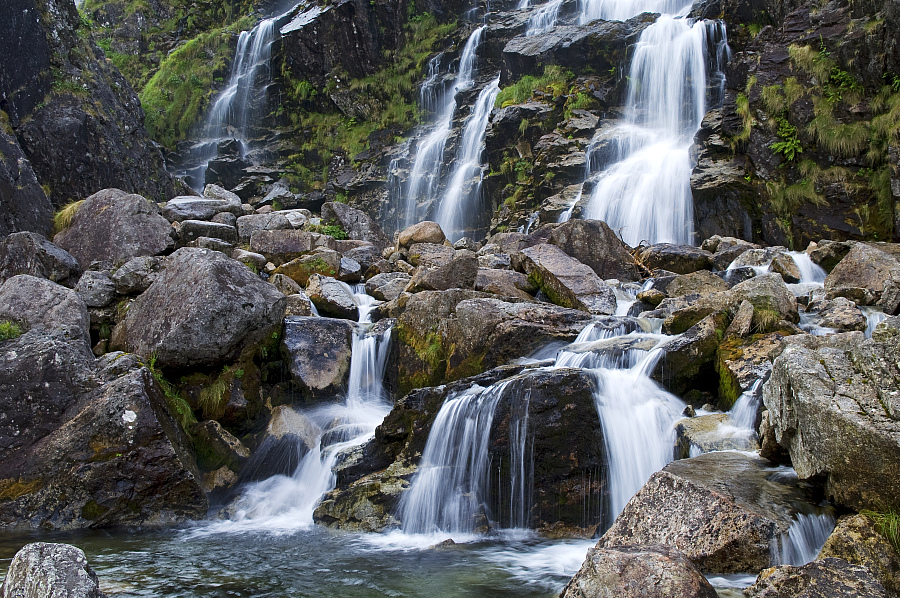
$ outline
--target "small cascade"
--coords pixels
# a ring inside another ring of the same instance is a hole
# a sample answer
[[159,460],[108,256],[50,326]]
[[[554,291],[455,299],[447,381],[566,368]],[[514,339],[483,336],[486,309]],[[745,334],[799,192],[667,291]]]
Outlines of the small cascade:
[[208,163],[217,156],[219,144],[232,139],[239,143],[243,157],[249,152],[248,129],[259,115],[264,105],[266,92],[270,79],[270,61],[272,44],[276,38],[276,23],[279,17],[262,20],[250,31],[244,31],[240,34],[226,88],[216,97],[208,112],[201,139],[192,151],[191,161],[194,166],[188,173],[189,179],[196,190],[203,190]]
[[623,21],[642,13],[657,13],[675,16],[686,16],[693,3],[689,0],[580,0],[581,10],[579,19],[582,24],[598,19]]
[[861,311],[867,320],[867,326],[865,333],[866,338],[871,338],[876,326],[881,322],[888,318],[888,315],[883,312],[880,308],[871,306],[860,306]]
[[477,217],[485,211],[481,203],[481,186],[484,167],[481,160],[485,147],[485,135],[489,117],[499,90],[499,75],[480,92],[470,116],[465,125],[449,179],[435,218],[450,239],[454,241],[461,237],[466,229],[477,226]]
[[550,0],[550,1],[536,9],[529,18],[525,35],[532,36],[544,33],[556,26],[559,17],[559,13],[563,3],[563,0]]
[[384,393],[382,383],[387,362],[391,332],[390,328],[375,334],[371,331],[370,316],[376,300],[357,289],[352,289],[360,312],[359,323],[353,335],[348,391],[343,404],[327,405],[305,412],[302,419],[318,429],[317,438],[291,476],[276,475],[260,482],[249,484],[234,505],[234,518],[225,527],[266,528],[281,530],[307,527],[313,524],[313,513],[324,495],[333,488],[335,481],[333,470],[341,454],[372,439],[376,428],[390,411],[391,406]]
[[791,526],[771,547],[773,562],[780,565],[787,565],[802,566],[815,560],[835,526],[834,516],[828,511],[820,513],[808,514],[799,513]]
[[[689,244],[694,242],[693,219],[693,200],[689,182],[691,169],[690,148],[706,110],[708,58],[715,63],[712,70],[721,71],[718,49],[708,57],[710,44],[717,49],[719,40],[710,38],[724,33],[723,28],[715,22],[692,22],[665,14],[642,32],[630,67],[626,122],[614,133],[613,148],[605,161],[592,156],[589,162],[600,163],[592,176],[594,187],[582,213],[582,217],[606,221],[614,230],[621,230],[622,239],[634,247],[643,241]],[[633,15],[616,15],[606,18],[626,18]],[[622,7],[616,2],[610,4],[618,11]]]
[[442,167],[446,144],[452,130],[453,118],[457,108],[456,94],[472,87],[475,67],[476,51],[486,26],[481,26],[473,31],[466,43],[460,56],[458,73],[452,86],[448,91],[443,88],[441,71],[442,55],[437,56],[429,62],[429,74],[420,91],[420,105],[436,113],[435,126],[417,144],[415,158],[409,174],[407,188],[401,193],[401,201],[404,206],[404,215],[402,228],[425,219],[427,212],[439,199]]
[[826,274],[823,268],[813,262],[806,252],[789,252],[790,256],[797,266],[800,273],[800,284],[817,285],[824,285]]
[[756,420],[761,398],[762,387],[763,379],[757,379],[750,388],[742,393],[729,412],[729,418],[735,427],[741,429],[754,431],[756,428]]

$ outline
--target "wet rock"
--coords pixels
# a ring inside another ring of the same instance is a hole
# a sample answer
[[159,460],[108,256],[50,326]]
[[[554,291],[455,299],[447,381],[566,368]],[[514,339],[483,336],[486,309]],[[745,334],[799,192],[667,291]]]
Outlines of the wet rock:
[[290,229],[296,228],[281,212],[274,212],[267,214],[242,216],[236,220],[239,241],[242,243],[249,243],[254,232],[260,230],[267,230]]
[[779,274],[767,273],[735,285],[729,292],[737,303],[746,300],[752,303],[757,313],[763,310],[776,314],[779,318],[795,323],[799,321],[796,298],[790,291]]
[[780,274],[786,283],[798,283],[801,279],[801,274],[799,268],[793,258],[789,254],[782,253],[773,257],[769,270],[772,272]]
[[411,278],[408,274],[396,272],[398,273],[383,273],[374,276],[367,281],[365,286],[366,293],[379,300],[386,301],[391,301],[397,298],[404,290],[409,283]]
[[747,598],[854,598],[864,596],[871,598],[888,598],[884,588],[865,567],[852,565],[841,559],[830,557],[798,567],[788,565],[770,568],[762,572],[755,583],[743,592]]
[[409,292],[418,292],[426,290],[433,291],[440,291],[454,288],[469,289],[474,287],[476,277],[478,269],[478,258],[475,253],[467,250],[454,251],[453,259],[448,263],[436,265],[423,264],[415,272],[405,290]]
[[5,579],[0,588],[0,595],[4,598],[105,598],[105,594],[100,590],[98,577],[89,564],[83,551],[72,545],[39,542],[26,545],[17,552],[11,562]]
[[345,285],[333,278],[317,274],[311,274],[309,278],[306,293],[321,314],[335,317],[357,321],[359,316],[358,307],[352,295]]
[[236,244],[238,240],[237,231],[233,226],[211,222],[196,220],[186,220],[181,223],[179,230],[180,245],[185,246],[202,237],[217,239],[232,246]]
[[830,273],[833,268],[847,255],[856,242],[850,241],[842,241],[821,240],[808,250],[810,258],[813,262],[822,267],[825,271]]
[[[853,246],[846,256],[833,268],[826,278],[825,287],[828,298],[845,297],[861,305],[882,305],[882,294],[886,289],[887,281],[900,279],[900,263],[892,255],[866,244],[859,243]],[[893,314],[896,304],[885,308],[885,312]]]
[[601,538],[596,547],[661,545],[681,551],[703,572],[729,573],[758,571],[770,565],[772,560],[771,543],[790,527],[793,514],[791,504],[808,500],[795,483],[780,480],[770,472],[768,461],[733,452],[715,452],[671,463],[654,475],[628,503],[611,528]]
[[757,381],[767,379],[775,359],[783,350],[787,343],[783,334],[782,333],[758,334],[745,338],[734,336],[726,339],[719,345],[716,357],[716,372],[718,376],[718,386],[719,406],[724,409],[730,409],[743,392],[749,391]]
[[342,257],[340,260],[340,267],[338,277],[340,281],[356,284],[362,279],[362,269],[360,264],[353,259]]
[[114,330],[112,345],[145,356],[155,354],[160,367],[212,366],[237,355],[245,346],[261,341],[280,325],[285,306],[285,297],[271,285],[263,281],[244,266],[221,253],[204,249],[181,248],[169,257],[166,269],[157,279],[131,306],[125,318]]
[[661,382],[671,392],[681,396],[690,389],[713,390],[709,383],[715,380],[714,371],[714,364],[716,353],[725,324],[725,317],[721,314],[711,314],[665,345],[665,355],[658,363],[653,373],[653,377]]
[[522,273],[506,270],[478,268],[474,286],[476,290],[482,291],[505,297],[511,297],[526,300],[530,300],[534,297],[530,294],[537,290],[534,284]]
[[17,275],[6,281],[0,288],[0,318],[7,319],[20,323],[27,329],[34,328],[41,328],[49,331],[66,330],[85,342],[90,343],[89,327],[90,321],[85,304],[78,293],[48,280],[25,275]]
[[687,274],[700,270],[709,269],[712,265],[712,256],[710,252],[687,245],[677,245],[666,243],[661,243],[642,248],[637,256],[642,265],[651,270],[663,269],[678,274]]
[[379,258],[379,251],[372,245],[366,245],[342,252],[343,257],[353,260],[360,264],[361,272],[366,273],[370,268]]
[[900,379],[898,346],[895,342],[859,341],[859,332],[840,335],[856,341],[843,348],[824,347],[817,349],[796,345],[787,347],[775,361],[771,377],[763,388],[763,397],[776,440],[788,450],[797,473],[803,479],[817,477],[824,480],[826,492],[836,503],[858,509],[900,508],[900,480],[895,476],[887,476],[882,473],[900,467]]
[[334,202],[326,202],[322,207],[321,212],[323,220],[334,220],[338,222],[351,239],[369,241],[378,249],[383,249],[393,244],[378,224],[363,212],[345,204]]
[[439,224],[429,221],[424,221],[417,224],[412,225],[401,231],[398,242],[400,247],[409,247],[414,244],[419,243],[425,243],[442,245],[446,237]]
[[693,452],[707,453],[713,451],[725,451],[729,450],[746,451],[753,451],[759,449],[754,432],[743,430],[737,430],[729,415],[724,413],[699,416],[681,420],[676,423],[675,459],[685,459],[691,457]]
[[0,241],[0,284],[19,273],[47,279],[63,284],[80,273],[81,268],[74,257],[39,234],[32,232],[17,232],[8,235]]
[[0,130],[0,238],[19,231],[30,231],[42,235],[51,235],[52,227],[53,207],[39,183],[31,165],[25,157],[15,138],[4,130]]
[[324,276],[337,277],[341,264],[341,255],[334,251],[320,251],[313,254],[300,257],[278,267],[274,273],[284,275],[292,279],[301,285],[306,286],[312,274],[320,274]]
[[69,228],[54,237],[53,242],[73,255],[85,270],[95,261],[105,262],[116,266],[135,256],[156,255],[173,248],[172,229],[168,221],[157,213],[156,207],[140,195],[129,194],[117,189],[104,189],[87,198],[76,213]]
[[623,281],[634,281],[640,278],[637,266],[628,248],[603,221],[572,219],[553,229],[549,242],[563,250],[565,253],[591,268],[603,280],[614,278]]
[[166,400],[151,373],[135,357],[115,352],[95,361],[86,344],[71,341],[65,330],[32,329],[20,338],[5,342],[0,364],[0,408],[7,416],[0,430],[0,443],[4,448],[0,462],[0,482],[8,499],[0,503],[0,527],[11,529],[68,529],[122,525],[165,525],[205,516],[208,506],[184,435],[169,413]]
[[123,295],[138,294],[143,292],[150,287],[167,264],[167,258],[151,256],[142,256],[130,259],[119,268],[112,272],[111,276],[116,288],[116,292]]
[[652,288],[641,292],[636,296],[637,300],[656,308],[666,297],[665,293],[659,290]]
[[614,292],[590,268],[571,257],[555,246],[546,244],[540,244],[522,250],[525,272],[533,283],[537,286],[555,303],[564,307],[579,309],[594,314],[606,315],[615,313],[616,303]]
[[199,466],[205,471],[212,471],[224,466],[228,467],[231,471],[240,471],[241,467],[250,456],[250,452],[240,441],[224,428],[217,421],[207,420],[195,424],[191,430],[194,440],[194,446],[197,453]]
[[321,317],[287,317],[285,321],[285,330],[282,342],[282,350],[286,356],[295,386],[299,388],[308,400],[334,397],[346,383],[349,375],[352,340],[353,324],[346,320]]
[[708,270],[702,270],[688,274],[676,276],[666,287],[666,294],[670,297],[676,297],[695,293],[704,294],[728,290],[729,284]]
[[840,519],[817,557],[819,560],[831,557],[842,559],[853,565],[865,567],[886,590],[889,595],[900,595],[900,556],[888,540],[877,531],[871,519],[864,515],[848,515]]
[[712,260],[714,267],[718,270],[724,270],[741,254],[750,249],[759,249],[758,245],[739,238],[725,236],[713,235],[701,243],[701,249],[714,253]]
[[82,275],[74,289],[82,299],[86,307],[97,308],[105,307],[113,301],[116,291],[115,284],[106,272],[98,271],[87,271]]
[[205,221],[210,220],[219,213],[227,212],[238,216],[242,216],[240,200],[235,198],[230,199],[188,196],[178,196],[168,201],[162,211],[162,215],[171,222],[182,222],[186,220],[196,220]]
[[717,598],[717,593],[692,562],[679,551],[660,546],[616,546],[607,548],[593,548],[589,550],[586,558],[580,569],[560,594],[560,598],[591,598],[597,596],[618,596],[624,598],[667,598],[673,596],[699,598]]
[[315,312],[316,310],[314,305],[307,295],[302,291],[287,296],[285,312],[285,316],[310,316],[317,315]]

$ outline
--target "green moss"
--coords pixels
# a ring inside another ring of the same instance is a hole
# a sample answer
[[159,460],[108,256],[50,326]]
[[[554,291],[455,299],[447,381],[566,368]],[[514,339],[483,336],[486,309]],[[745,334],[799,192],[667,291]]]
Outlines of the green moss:
[[548,65],[541,76],[537,77],[530,75],[526,75],[513,84],[502,89],[498,94],[495,101],[495,107],[504,107],[525,102],[531,98],[536,91],[550,92],[554,98],[564,94],[568,87],[567,83],[574,77],[573,73],[557,65]]
[[41,480],[34,480],[26,481],[21,478],[16,479],[6,479],[0,480],[0,501],[14,500],[22,496],[33,493],[39,489],[42,485]]
[[158,384],[164,395],[170,412],[185,432],[189,430],[190,426],[196,423],[196,418],[190,406],[186,400],[178,391],[164,376],[162,372],[156,365],[156,354],[150,356],[149,360],[145,364]]
[[97,520],[108,512],[109,508],[101,505],[92,499],[85,504],[82,508],[81,513],[82,518],[91,521]]
[[22,335],[23,332],[21,326],[16,322],[9,320],[0,320],[0,342],[17,338]]

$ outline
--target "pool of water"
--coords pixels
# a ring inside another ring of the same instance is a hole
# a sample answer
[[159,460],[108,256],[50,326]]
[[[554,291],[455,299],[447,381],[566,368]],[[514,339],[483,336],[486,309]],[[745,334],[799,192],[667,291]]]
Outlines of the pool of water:
[[86,531],[67,533],[0,534],[0,580],[4,577],[14,553],[26,543],[40,541],[71,543],[83,549],[98,575],[102,588],[109,596],[228,597],[303,597],[308,596],[375,597],[427,596],[431,598],[450,597],[519,596],[556,597],[570,577],[577,571],[594,540],[547,540],[525,535],[472,538],[450,545],[437,545],[445,538],[386,534],[353,534],[336,532],[318,527],[286,533],[224,530],[214,524],[181,529],[130,531]]

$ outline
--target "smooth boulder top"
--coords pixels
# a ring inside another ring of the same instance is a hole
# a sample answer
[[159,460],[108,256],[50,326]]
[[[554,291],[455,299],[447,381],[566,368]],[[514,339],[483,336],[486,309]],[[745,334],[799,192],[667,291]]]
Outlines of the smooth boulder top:
[[438,223],[430,221],[423,221],[408,227],[399,233],[398,243],[400,247],[409,247],[414,244],[420,243],[443,244],[446,238],[445,234]]
[[26,545],[18,551],[12,560],[4,582],[0,588],[0,598],[105,598],[105,594],[100,590],[97,575],[90,566],[83,551],[73,545],[38,542]]
[[86,344],[90,342],[90,319],[84,302],[77,292],[45,279],[27,275],[17,275],[6,281],[0,288],[0,318],[7,319],[24,324],[26,328],[40,327],[52,331],[70,327],[80,332],[79,336]]

